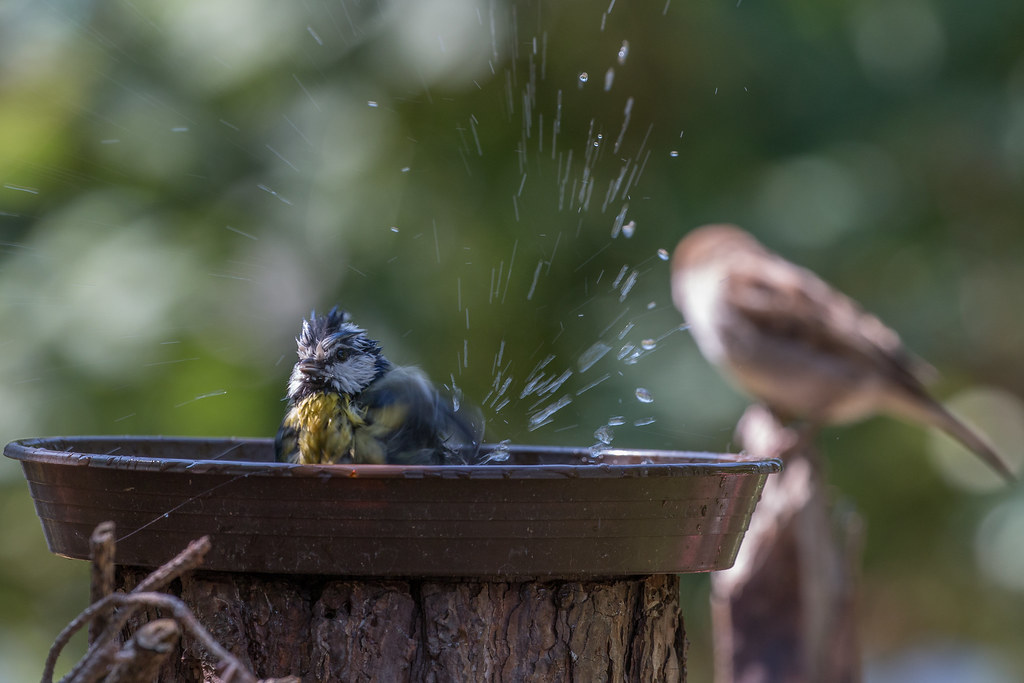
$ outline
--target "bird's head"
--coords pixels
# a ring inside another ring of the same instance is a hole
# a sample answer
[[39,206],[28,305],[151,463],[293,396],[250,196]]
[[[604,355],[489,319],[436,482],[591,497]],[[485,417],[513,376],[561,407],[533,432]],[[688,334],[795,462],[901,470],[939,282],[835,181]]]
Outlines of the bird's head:
[[379,343],[368,336],[364,330],[352,322],[348,313],[335,307],[325,315],[317,315],[314,310],[308,319],[303,321],[301,333],[296,339],[298,358],[288,381],[288,398],[293,401],[317,392],[329,392],[352,396],[359,393],[390,369],[390,362],[384,357]]

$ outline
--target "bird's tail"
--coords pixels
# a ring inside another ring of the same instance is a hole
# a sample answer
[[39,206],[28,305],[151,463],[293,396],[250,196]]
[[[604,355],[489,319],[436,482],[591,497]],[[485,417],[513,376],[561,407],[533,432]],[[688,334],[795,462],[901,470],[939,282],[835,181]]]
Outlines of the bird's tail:
[[995,451],[986,438],[967,425],[944,406],[930,397],[924,396],[915,401],[900,401],[898,406],[892,406],[892,412],[907,418],[929,424],[941,430],[959,442],[983,461],[1009,483],[1014,483],[1019,479],[1005,459]]

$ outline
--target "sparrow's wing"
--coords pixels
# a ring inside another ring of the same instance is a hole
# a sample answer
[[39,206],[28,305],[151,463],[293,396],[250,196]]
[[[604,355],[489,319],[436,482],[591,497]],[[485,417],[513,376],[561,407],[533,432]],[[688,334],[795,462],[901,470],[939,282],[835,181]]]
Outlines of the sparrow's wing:
[[811,271],[795,265],[768,251],[742,256],[744,260],[731,270],[725,290],[726,302],[751,323],[771,336],[788,338],[810,350],[846,358],[850,361],[879,369],[915,393],[921,390],[922,382],[933,372],[928,365],[908,352],[897,334],[874,316],[866,312],[853,300],[831,287]]

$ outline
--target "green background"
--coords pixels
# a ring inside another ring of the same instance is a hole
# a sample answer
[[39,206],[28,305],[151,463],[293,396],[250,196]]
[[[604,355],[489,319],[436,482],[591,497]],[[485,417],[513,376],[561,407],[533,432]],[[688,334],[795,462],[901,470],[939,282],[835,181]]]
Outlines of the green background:
[[[39,435],[99,433],[271,436],[276,429],[299,321],[310,309],[342,304],[401,364],[414,364],[484,407],[490,440],[590,446],[594,431],[615,415],[614,446],[725,451],[745,402],[701,360],[668,295],[668,264],[657,255],[702,222],[734,221],[862,301],[943,373],[935,391],[982,425],[1013,462],[1021,461],[1024,321],[1018,300],[1024,288],[1024,4],[1000,1],[579,2],[393,1],[305,2],[0,2],[0,441]],[[1024,500],[1019,489],[1001,488],[966,455],[919,429],[880,418],[822,435],[836,495],[861,510],[867,524],[861,620],[869,681],[1014,681],[1024,676]],[[87,600],[87,565],[49,556],[17,463],[0,461],[0,680],[35,679],[50,641]],[[706,577],[687,576],[683,586],[692,681],[710,678]],[[573,371],[558,393],[521,397],[532,369],[549,357],[547,376]],[[613,349],[584,373],[577,360],[598,341]],[[564,394],[572,401],[537,429],[530,420]],[[632,237],[612,237],[617,218],[636,227]],[[627,362],[644,339],[658,340],[651,352]],[[511,376],[505,406],[490,393]],[[637,401],[637,388],[648,389],[654,402]]]

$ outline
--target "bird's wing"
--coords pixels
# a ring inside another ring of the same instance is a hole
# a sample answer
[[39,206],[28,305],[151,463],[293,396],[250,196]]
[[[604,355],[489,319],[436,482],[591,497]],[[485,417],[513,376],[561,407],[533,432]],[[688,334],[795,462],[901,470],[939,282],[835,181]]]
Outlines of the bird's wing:
[[787,337],[811,350],[842,356],[852,361],[886,369],[907,388],[918,388],[931,371],[928,365],[908,352],[897,334],[873,315],[866,312],[853,300],[830,286],[811,271],[795,265],[770,253],[768,258],[754,258],[747,264],[739,263],[731,270],[724,294],[728,305],[765,333],[778,337]]
[[[407,461],[411,457],[417,460],[449,461],[449,457],[464,447],[478,448],[479,444],[478,429],[463,410],[458,410],[440,394],[422,371],[414,367],[395,367],[364,390],[359,401],[365,406],[370,429],[380,441],[386,443],[389,460],[397,459]],[[467,458],[467,454],[460,454],[461,459]]]

